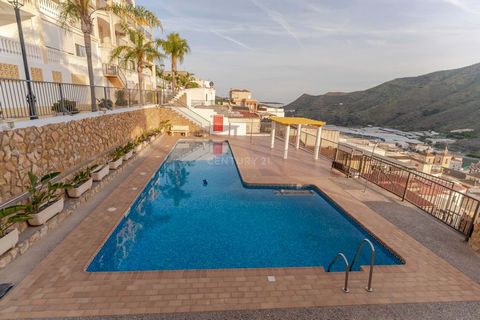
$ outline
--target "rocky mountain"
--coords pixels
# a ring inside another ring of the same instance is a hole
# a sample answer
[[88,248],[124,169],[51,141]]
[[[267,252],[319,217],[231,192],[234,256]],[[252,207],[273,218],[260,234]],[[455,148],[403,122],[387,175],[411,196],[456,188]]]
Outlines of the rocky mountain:
[[350,126],[361,126],[372,125],[396,128],[406,130],[431,130],[446,132],[455,129],[470,128],[480,132],[480,63],[463,68],[436,72],[420,76],[396,79],[367,90],[348,93],[336,92],[316,96],[304,94],[291,103],[285,106],[285,110],[291,115],[308,117],[323,120],[331,124]]

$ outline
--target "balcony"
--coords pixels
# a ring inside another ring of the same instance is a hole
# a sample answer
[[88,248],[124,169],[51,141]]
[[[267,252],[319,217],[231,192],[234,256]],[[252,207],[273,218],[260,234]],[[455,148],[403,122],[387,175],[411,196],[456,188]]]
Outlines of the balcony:
[[117,65],[113,64],[103,63],[102,66],[103,75],[116,87],[126,87],[128,83],[127,79],[124,73]]
[[51,0],[38,0],[38,3],[39,11],[44,14],[53,18],[58,19],[59,17],[59,5],[58,3]]
[[[20,57],[22,53],[20,43],[17,39],[8,38],[0,36],[0,55],[5,56],[18,56]],[[38,60],[42,60],[42,55],[41,48],[36,45],[27,43],[26,45],[27,57],[31,59]]]
[[[66,52],[51,48],[47,48],[48,58],[48,62],[51,63],[56,63],[64,65],[75,65],[85,67],[87,64],[86,57],[82,57],[71,54]],[[95,59],[95,56],[91,58]]]

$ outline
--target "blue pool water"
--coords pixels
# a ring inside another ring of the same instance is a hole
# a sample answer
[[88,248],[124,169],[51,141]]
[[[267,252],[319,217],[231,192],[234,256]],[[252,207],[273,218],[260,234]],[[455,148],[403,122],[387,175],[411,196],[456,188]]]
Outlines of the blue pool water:
[[[372,240],[376,249],[376,265],[401,264],[400,260],[391,253],[332,203],[317,192],[299,195],[278,195],[279,188],[271,187],[247,188],[242,183],[228,144],[224,142],[207,142],[179,141],[176,146],[96,255],[86,270],[91,272],[108,271],[173,270],[198,269],[292,267],[321,266],[326,268],[333,257],[339,252],[344,252],[350,260],[363,237]],[[354,269],[358,270],[360,264],[369,265],[369,251],[365,249]],[[237,161],[262,161],[262,159],[237,159]],[[342,270],[341,263],[333,270]]]

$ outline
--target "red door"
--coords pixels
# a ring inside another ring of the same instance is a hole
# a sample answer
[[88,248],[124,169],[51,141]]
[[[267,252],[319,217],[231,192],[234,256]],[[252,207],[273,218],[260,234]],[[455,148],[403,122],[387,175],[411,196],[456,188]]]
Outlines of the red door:
[[224,130],[223,127],[223,115],[214,115],[213,118],[213,131],[216,132],[220,132]]

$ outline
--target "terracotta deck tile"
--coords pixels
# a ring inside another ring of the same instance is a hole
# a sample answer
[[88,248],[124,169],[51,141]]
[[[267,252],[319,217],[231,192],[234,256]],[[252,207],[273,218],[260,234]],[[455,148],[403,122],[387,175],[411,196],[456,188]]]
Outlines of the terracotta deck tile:
[[[150,151],[145,154],[142,163],[109,195],[46,257],[34,271],[30,274],[0,302],[0,318],[5,319],[16,317],[26,318],[180,312],[346,305],[480,300],[480,286],[362,203],[367,199],[378,201],[387,201],[382,194],[369,190],[365,193],[347,190],[333,181],[339,175],[330,170],[330,163],[323,160],[314,161],[312,155],[302,151],[290,150],[289,160],[283,160],[280,146],[273,150],[269,148],[267,138],[255,138],[254,143],[242,138],[231,138],[230,143],[243,179],[248,183],[313,184],[317,186],[389,247],[406,260],[406,264],[399,266],[376,266],[373,281],[374,292],[368,293],[364,290],[368,276],[368,266],[357,272],[352,272],[349,284],[351,292],[346,295],[342,290],[344,273],[327,273],[321,268],[240,269],[98,273],[87,273],[84,269],[113,229],[174,144],[178,138],[166,137],[153,145]],[[276,282],[267,282],[267,275],[275,275]],[[115,212],[106,212],[109,207],[117,207]],[[131,185],[139,187],[138,192],[132,192]],[[253,161],[262,158],[266,161]]]

